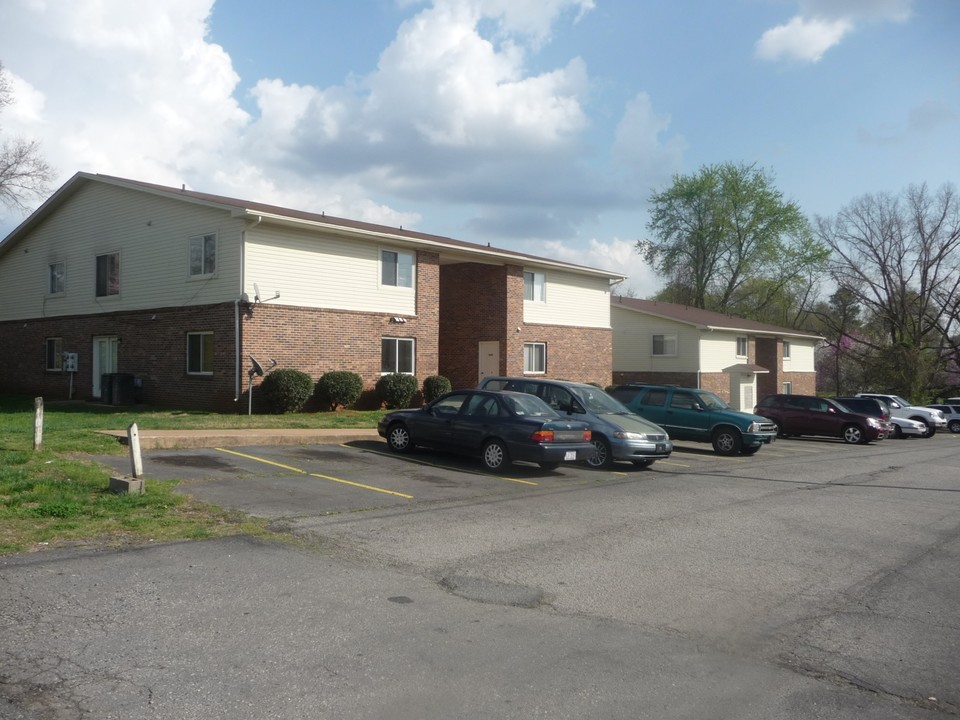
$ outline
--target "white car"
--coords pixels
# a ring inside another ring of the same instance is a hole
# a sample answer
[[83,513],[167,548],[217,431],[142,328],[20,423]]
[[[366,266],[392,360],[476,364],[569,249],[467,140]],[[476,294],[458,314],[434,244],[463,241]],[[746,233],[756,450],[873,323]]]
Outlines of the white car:
[[960,433],[960,402],[955,403],[940,405],[941,404],[929,405],[927,407],[941,411],[947,420],[949,429],[951,433]]
[[900,417],[892,416],[893,429],[890,436],[894,438],[917,437],[925,437],[927,433],[927,425],[923,422]]
[[938,429],[943,429],[947,427],[947,421],[942,412],[928,407],[914,406],[906,400],[896,395],[863,392],[857,393],[857,397],[870,397],[884,401],[889,405],[892,417],[899,417],[923,422],[927,426],[927,431],[924,437],[932,437]]

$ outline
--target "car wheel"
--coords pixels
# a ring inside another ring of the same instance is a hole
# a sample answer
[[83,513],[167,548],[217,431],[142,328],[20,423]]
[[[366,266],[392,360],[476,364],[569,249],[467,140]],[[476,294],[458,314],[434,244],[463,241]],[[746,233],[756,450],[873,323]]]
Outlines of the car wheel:
[[651,466],[655,461],[652,459],[644,459],[642,460],[633,460],[632,462],[635,467],[640,468],[647,468]]
[[757,446],[743,447],[741,450],[742,455],[751,456],[755,454],[759,451],[761,446]]
[[960,433],[960,420],[951,420],[948,425],[949,431],[952,433]]
[[392,424],[388,430],[387,439],[388,446],[393,452],[402,453],[409,453],[413,448],[413,444],[411,435],[406,425],[401,422]]
[[859,444],[865,442],[865,435],[862,428],[856,425],[848,425],[843,428],[843,438],[846,443],[853,444]]
[[595,455],[591,458],[585,461],[590,467],[597,468],[607,468],[611,466],[613,461],[612,452],[609,442],[604,438],[600,436],[594,436],[592,441],[595,449]]
[[713,449],[717,454],[727,456],[739,454],[741,448],[742,442],[740,434],[735,428],[725,427],[720,427],[713,433],[712,440]]
[[892,431],[892,438],[900,439],[904,438],[902,430],[898,424],[894,424]]
[[489,470],[495,471],[500,469],[510,463],[509,456],[506,446],[499,440],[494,439],[489,441],[483,446],[482,453],[482,458],[484,466]]
[[548,471],[556,470],[559,467],[560,463],[556,462],[540,462],[538,464],[541,469]]

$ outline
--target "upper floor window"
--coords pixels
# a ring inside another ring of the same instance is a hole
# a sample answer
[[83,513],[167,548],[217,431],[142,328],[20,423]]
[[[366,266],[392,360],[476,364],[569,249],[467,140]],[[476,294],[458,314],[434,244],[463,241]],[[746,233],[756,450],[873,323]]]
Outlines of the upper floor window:
[[107,254],[96,256],[96,297],[104,297],[118,295],[120,291],[120,252]]
[[55,262],[48,265],[48,293],[52,295],[65,292],[65,262]]
[[385,374],[392,373],[415,374],[415,340],[408,338],[381,338],[381,373]]
[[193,332],[187,334],[187,374],[212,375],[214,370],[214,336],[212,332]]
[[736,355],[739,357],[747,357],[749,352],[748,338],[745,336],[737,336],[736,341],[737,346]]
[[385,286],[391,286],[413,288],[414,255],[408,252],[381,250],[381,284]]
[[545,302],[545,274],[538,272],[534,272],[524,271],[524,299],[530,301],[541,302]]
[[788,360],[791,356],[791,346],[789,341],[785,340],[782,342],[783,348],[783,359]]
[[677,335],[652,335],[652,356],[677,356]]
[[207,234],[202,236],[192,237],[189,241],[189,273],[190,277],[213,275],[216,271],[217,247],[217,234]]
[[541,374],[546,372],[546,343],[526,343],[523,348],[524,360],[524,372]]
[[46,371],[63,371],[63,365],[62,338],[47,338],[45,351],[46,359]]

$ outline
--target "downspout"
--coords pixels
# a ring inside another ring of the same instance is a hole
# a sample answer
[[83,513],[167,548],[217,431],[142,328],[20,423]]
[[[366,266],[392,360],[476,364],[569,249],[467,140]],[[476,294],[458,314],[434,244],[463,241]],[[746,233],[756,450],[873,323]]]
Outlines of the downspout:
[[[238,401],[241,395],[242,371],[241,363],[242,357],[242,351],[240,327],[240,303],[242,302],[245,290],[245,261],[246,229],[241,232],[240,259],[240,293],[235,303],[235,393],[234,402]],[[249,228],[254,228],[262,222],[262,216],[258,215],[255,222]]]

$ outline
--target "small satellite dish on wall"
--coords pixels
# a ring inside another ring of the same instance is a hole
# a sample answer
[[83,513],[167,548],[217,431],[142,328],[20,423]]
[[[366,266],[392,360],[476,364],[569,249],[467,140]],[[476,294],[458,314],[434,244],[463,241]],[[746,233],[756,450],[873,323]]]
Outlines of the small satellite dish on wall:
[[251,355],[249,357],[252,364],[252,367],[249,372],[251,379],[254,375],[259,376],[264,376],[264,370],[261,364]]

